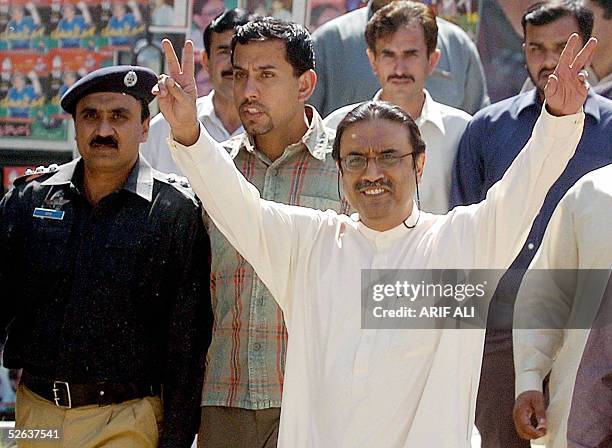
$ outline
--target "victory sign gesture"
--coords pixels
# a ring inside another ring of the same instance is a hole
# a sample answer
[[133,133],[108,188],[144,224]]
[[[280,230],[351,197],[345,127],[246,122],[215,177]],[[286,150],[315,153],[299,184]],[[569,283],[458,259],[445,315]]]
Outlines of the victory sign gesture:
[[583,69],[589,65],[597,44],[596,38],[590,38],[584,47],[579,50],[580,37],[575,32],[569,38],[561,54],[554,72],[549,77],[544,92],[548,111],[555,116],[570,115],[579,112],[586,99],[588,91],[587,74]]
[[199,134],[199,124],[196,107],[197,89],[194,74],[194,50],[192,41],[187,40],[182,51],[182,65],[180,64],[172,44],[168,39],[163,39],[162,44],[168,69],[169,75],[163,74],[159,76],[158,84],[153,89],[153,93],[157,96],[159,108],[165,119],[169,123],[174,140],[186,146],[190,146],[197,141]]

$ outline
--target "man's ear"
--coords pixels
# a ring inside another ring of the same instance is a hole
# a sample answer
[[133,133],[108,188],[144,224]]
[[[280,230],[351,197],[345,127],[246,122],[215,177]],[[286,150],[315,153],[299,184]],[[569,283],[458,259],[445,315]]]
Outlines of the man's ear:
[[371,66],[373,72],[377,77],[378,75],[376,57],[375,53],[369,48],[367,48],[366,51],[367,56]]
[[206,52],[206,50],[201,50],[201,57],[202,67],[209,73],[210,73],[209,68],[209,58]]
[[422,176],[427,156],[425,152],[424,152],[417,155],[415,163],[416,163],[416,167],[417,183],[421,183]]
[[441,52],[440,49],[436,48],[429,57],[428,68],[428,75],[431,75],[435,70],[439,62],[441,56]]
[[304,103],[310,98],[313,92],[316,85],[317,76],[314,70],[311,69],[306,71],[298,77],[299,90],[298,95],[298,100]]
[[145,143],[147,139],[150,125],[150,121],[151,119],[152,118],[148,117],[142,123],[143,130],[140,139],[140,143]]

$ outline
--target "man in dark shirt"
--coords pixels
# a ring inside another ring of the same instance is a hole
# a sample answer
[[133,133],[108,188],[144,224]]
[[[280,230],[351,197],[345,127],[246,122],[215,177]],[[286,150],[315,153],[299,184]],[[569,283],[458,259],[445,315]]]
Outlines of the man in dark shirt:
[[[557,64],[561,50],[572,33],[579,33],[584,43],[590,38],[593,24],[593,14],[579,2],[568,0],[560,3],[546,2],[537,4],[527,10],[522,19],[525,38],[524,48],[528,71],[536,88],[487,107],[476,114],[470,122],[461,140],[455,164],[451,189],[451,206],[476,203],[484,199],[489,188],[501,178],[526,142],[542,108],[544,85]],[[513,306],[522,275],[540,246],[545,229],[558,202],[573,184],[587,172],[612,163],[612,101],[589,91],[584,108],[586,117],[583,135],[575,154],[558,180],[553,184],[531,229],[525,244],[508,271],[501,280],[491,304],[476,412],[476,424],[481,434],[483,448],[498,448],[529,447],[529,443],[520,439],[516,433],[512,419],[514,400],[514,378],[511,331]]]
[[4,289],[0,327],[0,340],[8,334],[3,361],[7,367],[25,369],[17,394],[16,428],[58,430],[54,446],[190,447],[197,430],[205,351],[209,344],[212,321],[209,291],[209,241],[201,219],[201,208],[185,180],[157,173],[138,153],[139,144],[146,140],[149,122],[148,104],[152,99],[151,89],[158,79],[151,70],[139,67],[123,66],[100,69],[79,80],[62,98],[62,108],[74,117],[78,150],[82,157],[62,166],[42,167],[15,181],[15,186],[0,203],[0,283]]

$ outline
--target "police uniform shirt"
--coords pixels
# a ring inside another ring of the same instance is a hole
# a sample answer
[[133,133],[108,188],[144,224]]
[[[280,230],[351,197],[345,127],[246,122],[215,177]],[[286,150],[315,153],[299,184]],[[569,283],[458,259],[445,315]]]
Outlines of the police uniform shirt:
[[197,429],[205,350],[209,345],[212,320],[209,291],[210,251],[209,240],[201,220],[201,210],[185,180],[169,178],[154,170],[141,156],[123,187],[92,206],[83,194],[83,162],[79,159],[42,174],[19,179],[0,203],[0,245],[5,251],[0,258],[0,283],[3,288],[3,311],[0,317],[0,341],[8,325],[8,337],[4,354],[4,364],[43,378],[85,384],[101,381],[163,384],[164,418],[160,446],[189,446]]

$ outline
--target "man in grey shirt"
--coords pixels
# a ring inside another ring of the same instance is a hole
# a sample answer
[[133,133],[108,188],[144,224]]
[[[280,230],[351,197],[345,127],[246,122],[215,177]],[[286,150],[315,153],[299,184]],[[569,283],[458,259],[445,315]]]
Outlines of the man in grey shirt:
[[[370,0],[368,6],[351,12],[330,21],[316,30],[313,34],[317,63],[316,70],[318,78],[316,89],[309,102],[324,116],[345,105],[371,99],[380,87],[378,80],[372,72],[366,54],[366,44],[364,36],[366,25],[373,13],[390,2],[386,0]],[[441,18],[437,18],[438,32],[438,48],[442,53],[436,70],[428,80],[425,86],[435,101],[460,109],[472,114],[489,104],[483,69],[476,47],[467,34],[457,26]]]

